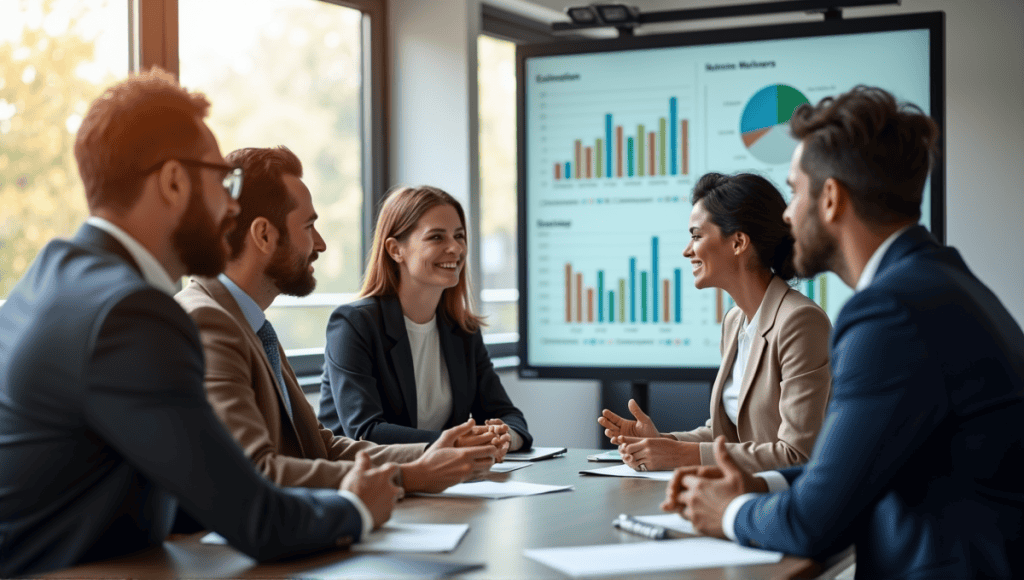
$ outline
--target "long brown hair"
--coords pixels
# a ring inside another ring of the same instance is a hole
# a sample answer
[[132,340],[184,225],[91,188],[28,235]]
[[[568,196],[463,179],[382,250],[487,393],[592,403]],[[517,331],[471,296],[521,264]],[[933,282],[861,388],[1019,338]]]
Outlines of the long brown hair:
[[[466,225],[465,214],[460,203],[447,192],[433,186],[397,187],[387,195],[380,210],[375,228],[374,237],[360,297],[379,296],[397,296],[400,279],[399,266],[385,249],[385,241],[389,238],[394,238],[400,242],[404,241],[415,227],[424,213],[437,206],[447,205],[455,208],[464,229]],[[482,324],[482,318],[473,313],[467,260],[460,273],[459,280],[455,286],[444,290],[441,299],[442,313],[468,333],[475,333]]]

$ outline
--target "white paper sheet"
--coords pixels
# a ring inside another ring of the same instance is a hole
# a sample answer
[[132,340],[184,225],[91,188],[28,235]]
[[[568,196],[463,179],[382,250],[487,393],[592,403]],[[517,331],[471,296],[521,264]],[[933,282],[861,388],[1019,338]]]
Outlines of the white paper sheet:
[[535,495],[573,489],[572,485],[559,486],[529,483],[514,481],[501,482],[485,481],[478,481],[455,485],[438,494],[415,494],[431,497],[456,497],[498,499]]
[[639,472],[634,470],[626,464],[621,464],[607,467],[591,469],[581,470],[580,474],[586,474],[621,477],[643,478],[664,481],[670,481],[674,470],[662,471],[655,471]]
[[531,466],[533,464],[529,462],[505,462],[492,465],[490,472],[497,473],[505,473],[510,472]]
[[505,457],[505,461],[531,461],[544,459],[554,457],[567,452],[566,447],[534,447],[530,450],[525,452],[517,452],[507,453]]
[[469,529],[469,524],[427,524],[393,523],[388,522],[358,543],[352,545],[350,549],[357,552],[378,551],[409,552],[449,552],[454,550]]
[[668,571],[713,567],[776,563],[782,559],[783,553],[747,548],[727,541],[709,538],[691,538],[689,539],[655,541],[579,547],[535,549],[524,551],[527,557],[574,577],[585,576],[629,576]]
[[[426,524],[396,523],[392,522],[373,532],[361,541],[352,545],[350,549],[357,552],[378,551],[409,552],[452,552],[470,528],[468,524]],[[227,544],[226,539],[213,531],[202,538],[200,543],[211,544]]]
[[650,515],[632,516],[637,520],[650,524],[656,525],[680,532],[691,534],[698,534],[690,521],[683,518],[677,514],[659,514],[655,515]]

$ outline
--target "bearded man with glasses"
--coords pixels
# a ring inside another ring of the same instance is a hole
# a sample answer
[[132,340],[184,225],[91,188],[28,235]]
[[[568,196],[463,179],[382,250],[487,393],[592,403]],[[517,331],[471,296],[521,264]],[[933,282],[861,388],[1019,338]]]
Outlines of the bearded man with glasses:
[[334,490],[281,489],[258,474],[205,401],[203,352],[196,326],[172,297],[185,274],[217,275],[224,267],[229,250],[227,239],[239,211],[242,171],[226,163],[204,119],[209,105],[204,96],[186,91],[167,73],[152,70],[113,86],[92,103],[76,137],[75,152],[91,215],[72,240],[51,240],[0,308],[0,578],[33,574],[159,545],[170,531],[179,505],[204,527],[218,532],[240,551],[262,560],[350,544],[388,519],[399,493],[394,464],[373,468],[366,453],[357,454],[355,466]]

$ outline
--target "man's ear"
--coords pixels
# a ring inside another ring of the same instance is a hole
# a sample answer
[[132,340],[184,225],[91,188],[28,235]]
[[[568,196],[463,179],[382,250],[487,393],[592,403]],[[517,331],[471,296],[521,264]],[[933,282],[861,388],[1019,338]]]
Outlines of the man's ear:
[[402,246],[394,237],[390,237],[385,240],[384,245],[385,250],[392,258],[397,263],[402,263],[403,259],[402,252]]
[[262,217],[256,217],[250,225],[248,231],[248,237],[250,241],[257,250],[264,254],[273,254],[277,248],[280,234],[277,228],[266,218]]
[[822,222],[831,224],[838,222],[848,208],[849,192],[839,181],[834,178],[827,178],[823,185],[821,194],[819,198],[819,209]]
[[169,160],[162,165],[157,174],[158,191],[161,200],[170,207],[183,210],[187,207],[191,195],[193,184],[184,166],[176,160]]

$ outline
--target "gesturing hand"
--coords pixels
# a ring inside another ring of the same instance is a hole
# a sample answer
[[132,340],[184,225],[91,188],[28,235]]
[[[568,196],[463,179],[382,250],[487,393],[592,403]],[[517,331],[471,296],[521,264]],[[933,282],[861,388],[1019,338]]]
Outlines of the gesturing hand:
[[678,441],[662,437],[652,438],[643,438],[620,436],[611,439],[613,444],[617,444],[624,463],[639,472],[641,463],[649,471],[669,470],[676,467],[700,464],[700,449],[698,443]]
[[398,472],[398,466],[392,463],[387,463],[379,467],[374,467],[366,451],[361,451],[356,455],[354,468],[347,473],[341,482],[340,489],[357,495],[373,516],[373,529],[378,528],[389,519],[396,503],[403,490],[395,485],[395,479]]
[[681,507],[681,514],[692,522],[695,529],[703,534],[723,538],[725,537],[722,527],[722,515],[731,501],[742,494],[750,492],[768,492],[767,485],[763,480],[745,472],[738,467],[728,454],[726,450],[724,437],[720,436],[715,440],[714,449],[718,472],[689,472],[681,474],[679,469],[669,484],[668,493],[673,493],[675,488],[680,491],[674,493],[674,501],[670,498],[662,505],[663,509],[674,506],[676,510]]
[[637,437],[659,437],[660,433],[648,415],[644,413],[635,400],[630,399],[628,407],[636,420],[625,419],[607,409],[602,411],[602,416],[597,419],[598,423],[605,428],[605,435],[611,439],[618,436]]

